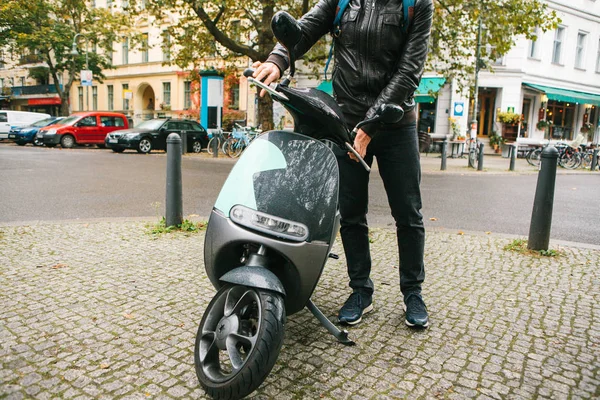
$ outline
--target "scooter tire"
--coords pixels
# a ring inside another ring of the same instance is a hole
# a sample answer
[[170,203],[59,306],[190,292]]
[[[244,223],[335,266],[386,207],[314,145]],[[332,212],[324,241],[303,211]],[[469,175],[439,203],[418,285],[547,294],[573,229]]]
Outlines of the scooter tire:
[[215,399],[239,399],[248,395],[258,388],[266,378],[277,360],[283,342],[286,313],[283,298],[279,293],[237,285],[227,285],[217,292],[208,306],[199,325],[195,343],[194,359],[196,372],[199,382],[209,396]]

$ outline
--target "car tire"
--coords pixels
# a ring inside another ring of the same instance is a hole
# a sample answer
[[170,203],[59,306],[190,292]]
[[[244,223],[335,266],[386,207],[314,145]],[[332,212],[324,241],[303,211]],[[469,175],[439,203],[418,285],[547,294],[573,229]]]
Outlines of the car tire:
[[71,135],[66,134],[64,135],[63,135],[60,141],[61,147],[64,148],[73,148],[75,145],[75,140],[73,136]]
[[192,143],[192,151],[195,153],[200,153],[202,150],[202,143],[198,140],[194,140]]
[[43,146],[43,141],[39,139],[35,138],[34,137],[33,144],[35,146],[41,146],[39,147]]
[[139,141],[137,149],[138,153],[147,154],[151,152],[152,148],[152,142],[150,138],[146,137],[143,138]]
[[121,153],[125,151],[125,148],[123,147],[111,147],[112,151],[116,153]]

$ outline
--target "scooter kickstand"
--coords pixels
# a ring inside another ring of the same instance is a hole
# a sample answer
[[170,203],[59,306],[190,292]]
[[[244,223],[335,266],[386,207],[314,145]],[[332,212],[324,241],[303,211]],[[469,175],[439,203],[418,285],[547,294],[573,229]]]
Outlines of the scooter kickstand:
[[327,330],[342,344],[350,346],[355,345],[355,342],[348,338],[348,331],[344,330],[339,330],[320,310],[313,302],[309,299],[306,306],[308,309]]

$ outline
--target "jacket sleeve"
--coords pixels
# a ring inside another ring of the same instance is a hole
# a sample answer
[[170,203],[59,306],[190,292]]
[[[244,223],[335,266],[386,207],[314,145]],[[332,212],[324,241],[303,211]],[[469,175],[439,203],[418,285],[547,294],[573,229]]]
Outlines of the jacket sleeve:
[[[397,70],[392,76],[389,83],[381,92],[372,107],[367,111],[366,118],[370,118],[374,116],[379,106],[388,103],[393,103],[401,105],[412,95],[418,86],[422,75],[428,52],[428,45],[433,15],[433,0],[418,0],[415,5],[414,15],[409,27],[408,37],[405,48],[399,61]],[[371,128],[366,131],[370,136],[373,132]]]
[[[299,20],[301,26],[302,34],[301,41],[294,47],[294,53],[298,59],[302,57],[321,37],[329,32],[333,26],[338,0],[321,0]],[[289,66],[289,57],[286,49],[278,43],[270,54],[266,61],[275,63],[279,68],[282,75]]]

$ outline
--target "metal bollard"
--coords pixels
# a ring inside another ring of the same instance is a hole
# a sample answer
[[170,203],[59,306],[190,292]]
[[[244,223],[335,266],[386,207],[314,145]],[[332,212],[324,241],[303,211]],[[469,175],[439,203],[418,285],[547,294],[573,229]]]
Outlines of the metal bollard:
[[538,177],[529,233],[528,248],[532,250],[548,250],[550,236],[552,217],[556,175],[558,152],[554,146],[548,146],[543,151],[541,155],[541,168]]
[[447,158],[447,139],[442,142],[441,159],[441,170],[446,170]]
[[479,145],[478,165],[477,168],[478,171],[483,171],[484,150],[484,143],[480,142]]
[[515,170],[515,166],[517,151],[518,151],[517,144],[515,143],[511,145],[510,164],[510,171],[514,171]]
[[592,160],[591,165],[591,171],[595,171],[595,170],[598,165],[598,159],[599,157],[598,152],[599,154],[599,149],[594,149],[593,152]]
[[218,136],[216,136],[216,133],[213,133],[212,143],[211,145],[213,153],[213,158],[218,158],[219,143]]
[[176,133],[171,133],[167,139],[167,159],[166,204],[166,226],[181,225],[183,214],[182,205],[182,173],[181,168],[182,152],[181,154],[182,141],[181,137]]

